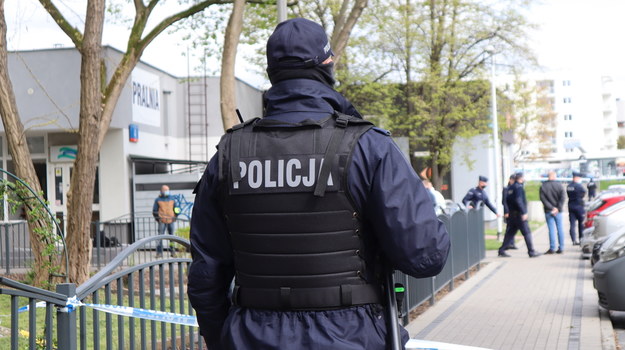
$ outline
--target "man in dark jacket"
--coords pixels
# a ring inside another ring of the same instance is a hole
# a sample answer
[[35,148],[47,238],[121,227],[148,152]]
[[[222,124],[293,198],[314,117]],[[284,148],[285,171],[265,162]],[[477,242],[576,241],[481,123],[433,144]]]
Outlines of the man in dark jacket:
[[[332,54],[325,31],[316,23],[298,18],[280,23],[267,42],[268,73],[273,86],[265,95],[265,117],[232,127],[223,138],[198,185],[191,223],[191,242],[193,261],[189,269],[188,296],[197,314],[200,330],[210,349],[386,349],[388,316],[383,305],[381,279],[386,269],[379,262],[387,259],[390,266],[417,278],[437,275],[444,266],[450,246],[449,236],[436,216],[425,188],[387,131],[371,127],[345,98],[333,89]],[[403,330],[404,344],[409,337]],[[229,289],[234,275],[234,289]]]
[[590,178],[588,183],[587,186],[588,196],[588,200],[590,201],[595,198],[596,194],[597,185],[594,180],[593,178]]
[[[560,182],[556,181],[556,174],[553,170],[548,173],[548,180],[542,183],[540,190],[540,199],[543,205],[546,220],[549,232],[550,247],[545,254],[561,254],[564,249],[564,230],[562,222],[562,214],[561,214],[565,200],[565,192],[564,188]],[[556,252],[556,228],[557,230],[559,247]]]
[[584,206],[584,198],[586,191],[581,184],[582,174],[578,172],[573,172],[573,181],[568,184],[566,190],[568,198],[569,219],[570,227],[570,235],[574,246],[580,244],[578,239],[576,226],[578,227],[580,237],[582,233],[584,226],[585,211]]
[[[516,174],[512,174],[514,175],[510,175],[508,184],[503,188],[502,195],[502,201],[504,212],[504,220],[506,224],[506,232],[511,228],[512,228],[508,221],[509,215],[509,210],[508,206],[507,201],[508,190],[512,188],[512,187],[516,181]],[[517,248],[515,243],[515,239],[513,238],[509,246],[505,248],[507,250],[512,249],[516,250]],[[505,238],[505,233],[504,236]]]
[[533,245],[531,232],[527,221],[528,217],[527,212],[527,203],[525,193],[523,186],[524,178],[522,173],[517,173],[515,177],[517,182],[509,187],[507,195],[508,210],[509,208],[508,226],[503,242],[498,252],[499,257],[510,257],[510,255],[505,252],[505,248],[509,246],[518,230],[520,230],[524,237],[528,252],[530,258],[536,257],[542,254],[535,252]]
[[489,199],[487,193],[483,190],[487,187],[488,178],[484,176],[479,176],[478,180],[478,186],[469,190],[461,202],[469,209],[478,208],[482,203],[488,207],[495,215],[499,216],[496,209]]
[[507,202],[507,197],[508,191],[511,187],[516,181],[516,174],[512,174],[514,175],[510,175],[508,183],[503,189],[502,194],[502,201],[504,212],[504,219],[508,220],[507,219],[509,215],[509,210]]

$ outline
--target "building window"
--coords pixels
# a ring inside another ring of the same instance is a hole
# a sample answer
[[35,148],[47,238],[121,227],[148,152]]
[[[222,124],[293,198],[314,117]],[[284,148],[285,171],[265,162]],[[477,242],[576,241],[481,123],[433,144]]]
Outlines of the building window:
[[565,97],[564,99],[563,97],[563,102],[566,103],[571,103],[571,98],[569,97]]
[[569,80],[563,80],[563,86],[571,86],[571,81]]
[[33,136],[31,137],[27,137],[26,139],[29,150],[31,154],[44,154],[45,152],[45,141],[43,136]]
[[565,114],[564,116],[564,120],[567,121],[573,120],[572,119],[572,115],[570,114]]
[[540,80],[542,81],[537,81],[537,85],[541,91],[547,91],[550,93],[554,93],[554,81],[552,80]]
[[565,138],[572,138],[573,136],[573,132],[569,131],[566,131],[565,134]]

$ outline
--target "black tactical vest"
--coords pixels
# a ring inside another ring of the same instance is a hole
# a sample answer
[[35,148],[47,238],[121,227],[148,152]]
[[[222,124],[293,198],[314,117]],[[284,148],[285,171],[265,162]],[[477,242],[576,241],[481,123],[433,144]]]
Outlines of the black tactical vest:
[[321,121],[307,120],[298,124],[290,124],[268,119],[258,119],[235,126],[222,139],[219,145],[220,178],[222,186],[222,202],[233,248],[236,273],[232,299],[235,304],[244,307],[278,310],[321,310],[380,302],[381,287],[377,284],[368,284],[363,277],[366,268],[360,219],[346,191],[347,167],[351,162],[352,151],[361,135],[373,126],[367,121],[338,113]]

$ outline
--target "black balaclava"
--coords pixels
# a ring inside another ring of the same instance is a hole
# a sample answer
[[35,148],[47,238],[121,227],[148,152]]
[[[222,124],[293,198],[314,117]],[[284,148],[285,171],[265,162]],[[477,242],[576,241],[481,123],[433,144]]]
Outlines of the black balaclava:
[[295,69],[282,68],[266,69],[271,83],[275,84],[282,81],[292,79],[309,79],[321,82],[331,87],[333,87],[335,83],[334,74],[334,63],[332,62],[326,64],[321,64],[307,68],[293,68]]

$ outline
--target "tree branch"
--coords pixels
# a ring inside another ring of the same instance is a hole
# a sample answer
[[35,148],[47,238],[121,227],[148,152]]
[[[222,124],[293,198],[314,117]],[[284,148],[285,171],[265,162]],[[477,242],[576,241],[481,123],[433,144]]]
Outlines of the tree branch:
[[[142,0],[134,0],[135,9],[137,14],[139,14],[141,10],[143,10],[145,9],[145,5],[144,5]],[[158,0],[156,0],[152,2],[158,2]]]
[[78,50],[80,51],[82,50],[83,36],[79,29],[72,26],[53,3],[51,0],[38,0],[41,4],[46,10],[61,29],[72,41]]
[[169,26],[177,22],[178,21],[191,16],[203,10],[211,5],[232,3],[232,1],[224,0],[212,0],[208,1],[203,1],[196,4],[183,11],[177,13],[171,16],[164,19],[151,30],[145,37],[138,41],[136,49],[138,52],[142,52],[147,46],[153,40]]

